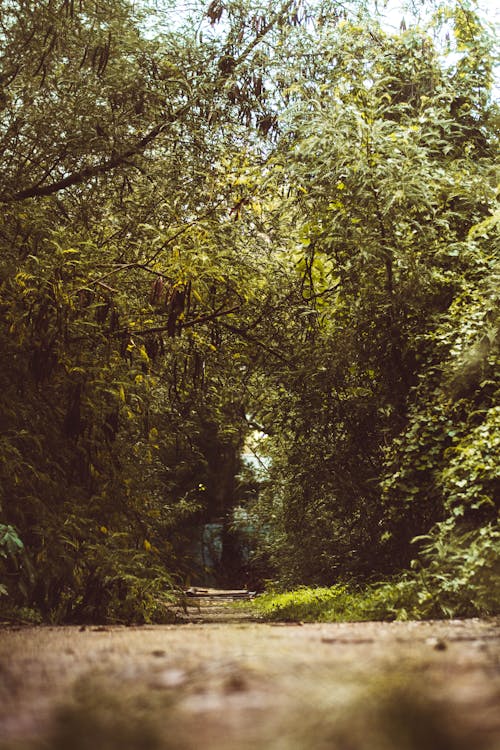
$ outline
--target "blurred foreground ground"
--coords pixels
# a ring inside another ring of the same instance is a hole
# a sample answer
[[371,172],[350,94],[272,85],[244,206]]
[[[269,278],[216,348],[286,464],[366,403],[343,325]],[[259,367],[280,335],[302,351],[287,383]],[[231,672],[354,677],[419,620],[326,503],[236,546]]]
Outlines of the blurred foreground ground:
[[496,750],[500,748],[500,619],[437,622],[326,624],[293,625],[247,622],[245,611],[234,613],[224,601],[206,602],[189,607],[187,623],[173,626],[1,627],[0,632],[0,748],[53,748],[57,750],[237,750],[251,748],[282,750]]

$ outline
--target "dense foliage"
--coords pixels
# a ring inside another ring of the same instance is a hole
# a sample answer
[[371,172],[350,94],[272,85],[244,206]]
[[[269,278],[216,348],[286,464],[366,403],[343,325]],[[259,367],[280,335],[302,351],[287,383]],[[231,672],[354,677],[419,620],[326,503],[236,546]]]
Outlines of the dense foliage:
[[[489,107],[473,60],[460,61],[458,70],[444,66],[427,36],[413,31],[374,45],[371,31],[351,26],[325,41],[324,58],[345,61],[346,73],[336,64],[332,78],[293,109],[284,146],[288,179],[296,188],[304,222],[300,229],[303,253],[297,264],[303,286],[302,338],[296,371],[288,375],[286,389],[273,413],[273,431],[279,418],[279,438],[270,440],[273,459],[269,492],[264,496],[271,516],[279,516],[279,551],[272,550],[282,577],[292,583],[334,581],[337,575],[379,573],[407,566],[414,554],[409,542],[433,527],[432,540],[452,526],[453,547],[459,533],[480,527],[492,548],[477,560],[487,571],[498,549],[494,541],[498,507],[495,460],[498,431],[498,260],[492,223],[483,224],[495,197],[496,108]],[[463,18],[456,16],[456,34],[466,48],[473,41],[461,38]],[[478,64],[486,82],[485,55]]]
[[[199,551],[205,523],[222,522],[222,550],[215,575],[220,584],[262,583],[332,585],[341,580],[366,581],[415,569],[397,582],[396,600],[387,587],[387,612],[406,607],[414,615],[490,612],[499,598],[492,587],[498,573],[499,322],[495,153],[498,145],[498,109],[490,98],[495,64],[490,37],[473,10],[460,3],[444,6],[425,30],[414,28],[389,35],[360,7],[346,12],[334,3],[199,3],[180,18],[174,3],[5,0],[0,10],[0,198],[3,214],[0,236],[0,339],[4,354],[0,375],[0,595],[5,607],[24,607],[53,620],[159,621],[172,617],[172,598],[188,580],[204,580]],[[241,459],[253,444],[261,470],[256,472]]]

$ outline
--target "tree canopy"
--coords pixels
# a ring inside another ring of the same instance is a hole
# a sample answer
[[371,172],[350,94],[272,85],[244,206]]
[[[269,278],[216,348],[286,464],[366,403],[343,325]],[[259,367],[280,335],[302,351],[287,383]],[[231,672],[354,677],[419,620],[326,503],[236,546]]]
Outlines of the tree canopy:
[[[0,544],[1,602],[60,622],[91,619],[156,621],[171,617],[169,605],[182,585],[206,575],[197,552],[205,524],[221,521],[223,549],[215,575],[220,584],[328,585],[393,577],[404,601],[417,615],[491,612],[498,600],[492,585],[498,574],[499,321],[497,184],[498,108],[492,95],[495,66],[493,39],[471,5],[448,2],[421,26],[388,33],[365,7],[290,0],[281,4],[234,0],[194,3],[181,15],[175,3],[133,3],[128,0],[4,0],[0,9],[0,206],[0,339],[4,354],[0,375]],[[243,459],[253,443],[261,471]]]

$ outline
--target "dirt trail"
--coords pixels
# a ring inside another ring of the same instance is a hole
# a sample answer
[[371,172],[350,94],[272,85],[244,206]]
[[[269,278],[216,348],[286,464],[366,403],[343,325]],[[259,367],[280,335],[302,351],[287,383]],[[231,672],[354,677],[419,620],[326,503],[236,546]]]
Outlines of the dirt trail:
[[[221,623],[254,622],[259,620],[252,612],[250,607],[245,608],[245,602],[249,602],[254,594],[244,589],[223,590],[212,588],[202,588],[192,587],[186,593],[186,609],[178,614],[179,621],[186,623]],[[238,603],[238,607],[230,606]]]
[[199,596],[188,603],[186,624],[168,626],[114,627],[6,627],[0,630],[0,747],[40,747],[40,738],[49,738],[46,747],[62,750],[91,750],[245,750],[251,748],[279,750],[475,750],[500,748],[500,619],[412,623],[358,623],[294,625],[247,622],[248,612],[234,610],[219,596]]

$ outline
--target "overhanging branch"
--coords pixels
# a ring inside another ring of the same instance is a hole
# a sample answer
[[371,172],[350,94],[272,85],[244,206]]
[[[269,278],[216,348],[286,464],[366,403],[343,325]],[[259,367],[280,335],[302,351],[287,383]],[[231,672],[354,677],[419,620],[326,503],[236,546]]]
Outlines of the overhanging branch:
[[224,328],[231,332],[256,345],[260,348],[295,370],[296,369],[294,363],[274,348],[269,346],[250,334],[242,328],[230,324],[222,320],[221,324]]
[[147,134],[131,147],[120,153],[114,155],[100,164],[86,167],[63,178],[47,185],[35,185],[10,195],[0,195],[0,202],[5,203],[16,202],[35,197],[44,197],[52,195],[65,189],[84,182],[94,177],[108,172],[125,163],[130,158],[143,152],[147,147],[170,123],[163,122],[152,128]]
[[[236,312],[241,308],[239,304],[228,309],[220,309],[208,314],[186,321],[180,321],[183,329],[215,320],[223,316],[226,316]],[[133,330],[126,329],[132,335],[145,335],[165,332],[170,330],[170,326],[168,325],[139,330],[131,329]]]

